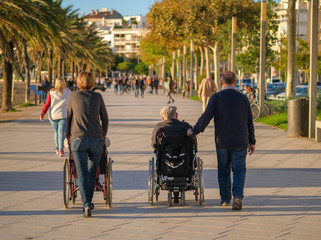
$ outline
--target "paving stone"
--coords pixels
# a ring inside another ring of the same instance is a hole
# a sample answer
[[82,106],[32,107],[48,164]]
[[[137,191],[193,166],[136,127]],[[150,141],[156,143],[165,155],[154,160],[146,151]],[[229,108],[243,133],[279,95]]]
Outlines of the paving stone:
[[[321,230],[319,226],[321,219],[321,144],[305,138],[288,138],[286,132],[263,124],[255,123],[257,143],[255,154],[247,157],[247,173],[244,198],[242,211],[232,211],[230,207],[221,207],[217,179],[217,161],[213,135],[214,129],[212,121],[204,132],[198,136],[198,156],[204,160],[205,201],[202,206],[196,204],[192,190],[186,193],[186,206],[175,205],[167,207],[167,192],[162,190],[158,201],[151,207],[147,201],[148,161],[154,156],[150,143],[151,135],[154,125],[161,120],[159,114],[161,108],[166,105],[167,99],[165,95],[147,95],[143,98],[135,99],[133,94],[116,96],[110,91],[103,93],[110,121],[108,136],[112,144],[108,149],[109,155],[113,160],[113,204],[111,209],[106,207],[101,192],[95,192],[94,199],[95,206],[92,219],[83,219],[82,214],[82,206],[79,194],[75,204],[68,209],[64,208],[62,196],[62,170],[64,158],[57,157],[54,152],[53,132],[48,120],[39,122],[40,107],[25,117],[9,122],[0,122],[0,239],[137,239],[142,240],[149,239],[234,239],[288,239],[295,240],[320,238]],[[201,113],[201,103],[175,96],[175,104],[178,108],[179,118],[194,125]]]

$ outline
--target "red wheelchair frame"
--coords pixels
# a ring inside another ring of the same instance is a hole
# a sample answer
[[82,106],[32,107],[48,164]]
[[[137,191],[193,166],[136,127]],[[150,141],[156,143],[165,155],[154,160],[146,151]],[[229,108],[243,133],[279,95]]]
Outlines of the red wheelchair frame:
[[[69,146],[69,158],[65,158],[63,169],[63,194],[64,204],[65,208],[69,208],[71,204],[75,204],[75,201],[77,197],[77,192],[79,189],[76,184],[77,178],[77,174],[75,162]],[[97,175],[102,174],[104,175],[103,182],[103,188],[97,184],[95,187],[97,190],[103,193],[104,200],[106,205],[111,209],[112,201],[112,182],[113,184],[112,175],[112,162],[111,158],[108,158],[108,154],[107,147],[104,145],[103,153],[102,154],[100,164],[97,170]]]

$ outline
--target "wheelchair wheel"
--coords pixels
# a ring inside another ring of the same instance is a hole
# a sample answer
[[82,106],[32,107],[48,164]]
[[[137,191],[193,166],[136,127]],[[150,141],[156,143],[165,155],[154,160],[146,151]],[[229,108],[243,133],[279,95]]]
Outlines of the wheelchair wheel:
[[107,166],[107,170],[105,175],[104,173],[104,189],[105,199],[105,203],[110,209],[112,206],[112,187],[113,183],[112,174],[112,161],[110,157],[108,160]]
[[172,206],[172,192],[170,191],[168,191],[168,206]]
[[181,192],[181,206],[185,206],[185,192],[183,189]]
[[75,204],[76,196],[77,198],[76,185],[76,181],[72,175],[71,174],[71,178],[74,180],[72,180],[71,189],[72,194],[71,199],[73,205]]
[[158,189],[156,186],[155,191],[155,201],[158,202],[158,197],[160,193],[159,187]]
[[260,115],[260,109],[258,105],[253,103],[251,105],[251,110],[253,117],[253,119],[254,121],[258,119]]
[[204,161],[200,160],[201,168],[201,185],[200,183],[201,189],[200,187],[201,192],[200,196],[201,200],[201,202],[204,202],[205,198],[204,197],[204,184],[203,169],[203,162]]
[[152,207],[153,203],[154,193],[155,188],[154,184],[155,184],[154,178],[155,180],[155,163],[154,156],[149,162],[149,174],[148,191],[148,201]]
[[66,209],[67,207],[68,209],[71,198],[72,193],[71,186],[71,170],[70,166],[69,159],[66,158],[64,162],[63,171],[63,191],[64,205]]
[[196,201],[200,204],[198,205],[202,205],[202,204],[204,197],[204,192],[203,184],[202,167],[202,161],[198,156],[197,161],[197,167],[198,165],[197,172],[197,199]]

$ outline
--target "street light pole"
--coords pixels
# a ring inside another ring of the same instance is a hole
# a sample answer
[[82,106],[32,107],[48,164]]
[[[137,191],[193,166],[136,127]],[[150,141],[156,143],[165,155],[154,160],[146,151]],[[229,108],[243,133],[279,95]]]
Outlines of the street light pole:
[[317,65],[318,59],[317,61],[318,53],[318,14],[319,0],[311,0],[311,6],[310,35],[310,68],[309,91],[309,138],[314,138],[315,136],[315,125],[317,106]]
[[265,66],[266,46],[266,1],[264,0],[261,3],[261,20],[260,41],[260,65],[259,86],[259,105],[261,112],[261,116],[266,116],[266,112],[264,107],[265,95]]
[[235,69],[236,71],[235,63],[236,65],[236,33],[237,23],[237,19],[236,17],[232,17],[232,35],[231,52],[231,71],[236,74]]
[[191,98],[193,95],[193,52],[194,50],[193,41],[191,41],[190,46],[190,94],[189,94]]

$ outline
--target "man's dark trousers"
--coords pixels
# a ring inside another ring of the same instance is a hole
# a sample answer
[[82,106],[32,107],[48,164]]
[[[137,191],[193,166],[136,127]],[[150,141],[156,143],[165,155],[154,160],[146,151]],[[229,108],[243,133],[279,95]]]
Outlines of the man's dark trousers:
[[[243,198],[243,191],[245,182],[246,168],[246,163],[245,163],[247,152],[247,148],[228,148],[226,149],[217,149],[218,173],[218,179],[220,191],[221,201],[224,202],[230,202],[231,198],[231,190],[234,198]],[[232,168],[233,174],[233,188],[231,189],[231,175],[230,171]]]

